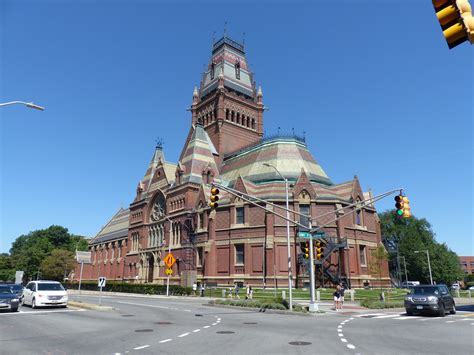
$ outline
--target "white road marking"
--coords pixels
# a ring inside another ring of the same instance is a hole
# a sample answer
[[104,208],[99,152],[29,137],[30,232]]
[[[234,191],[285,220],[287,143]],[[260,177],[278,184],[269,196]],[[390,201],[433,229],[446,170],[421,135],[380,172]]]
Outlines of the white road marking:
[[343,334],[342,333],[338,333],[339,338],[340,337],[343,337]]
[[201,329],[196,329],[192,331],[194,332],[193,333],[199,332]]
[[391,318],[398,317],[401,315],[399,314],[391,314],[389,315],[377,316],[373,318],[376,319]]
[[217,318],[218,321],[221,321],[221,318]]
[[348,320],[353,320],[355,318],[351,318]]
[[165,309],[170,309],[170,308],[165,306],[161,306],[145,304],[130,302],[117,301],[117,303],[133,305],[141,306],[145,306],[149,307]]
[[148,347],[151,345],[143,345],[145,346],[135,347],[134,350],[140,350]]
[[342,325],[340,325],[339,324],[338,329],[342,328]]
[[401,317],[395,318],[393,319],[400,320],[412,319],[421,318],[418,316],[403,316]]
[[341,338],[340,340],[345,343],[348,341],[344,338]]
[[165,339],[167,340],[163,340],[158,343],[165,343],[173,340],[171,339]]
[[355,349],[355,346],[351,344],[347,344],[347,347],[350,349]]
[[183,311],[187,312],[191,312],[191,310],[185,310],[187,309],[183,310]]
[[5,315],[32,314],[52,313],[59,313],[76,312],[87,311],[84,309],[66,309],[64,310],[52,310],[32,311],[24,311],[5,313],[1,313],[1,315],[5,316]]
[[218,324],[216,323],[212,323],[213,326],[214,324],[214,326]]
[[190,334],[189,332],[185,333],[184,333],[178,336],[178,337],[182,337],[186,336]]
[[472,319],[466,318],[461,318],[463,319],[459,319],[459,321],[469,321]]
[[456,321],[446,321],[446,323],[454,323]]
[[342,331],[342,329],[337,329],[337,330],[340,334]]
[[206,329],[210,327],[209,325],[208,325],[206,326],[202,327]]

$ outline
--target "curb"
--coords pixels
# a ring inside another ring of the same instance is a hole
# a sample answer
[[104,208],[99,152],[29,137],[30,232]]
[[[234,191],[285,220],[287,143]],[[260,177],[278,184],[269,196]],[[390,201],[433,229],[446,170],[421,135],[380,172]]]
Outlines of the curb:
[[109,311],[116,310],[116,308],[107,306],[101,306],[93,304],[85,303],[74,301],[70,301],[69,300],[68,305],[73,307],[86,309],[104,311]]

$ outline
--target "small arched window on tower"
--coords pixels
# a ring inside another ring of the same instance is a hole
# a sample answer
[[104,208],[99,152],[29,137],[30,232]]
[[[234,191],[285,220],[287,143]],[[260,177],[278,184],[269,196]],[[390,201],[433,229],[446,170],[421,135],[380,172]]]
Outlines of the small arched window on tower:
[[255,120],[253,117],[251,123],[251,128],[254,129],[255,129]]
[[238,59],[235,64],[235,76],[237,80],[240,80],[240,62]]
[[214,79],[215,71],[215,64],[213,61],[211,65],[210,75],[210,79],[212,80]]

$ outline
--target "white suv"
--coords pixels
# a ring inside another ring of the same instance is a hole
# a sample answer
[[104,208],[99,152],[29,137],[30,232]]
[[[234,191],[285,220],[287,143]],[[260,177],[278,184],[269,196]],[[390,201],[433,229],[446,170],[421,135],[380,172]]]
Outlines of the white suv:
[[58,306],[67,307],[68,297],[67,293],[62,284],[56,281],[33,281],[29,282],[23,291],[21,299],[22,305],[31,305],[32,309],[41,306]]

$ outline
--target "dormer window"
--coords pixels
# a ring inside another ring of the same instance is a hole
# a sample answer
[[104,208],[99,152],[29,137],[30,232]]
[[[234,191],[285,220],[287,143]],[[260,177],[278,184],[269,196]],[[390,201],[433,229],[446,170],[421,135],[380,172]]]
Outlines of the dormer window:
[[212,80],[214,79],[215,71],[215,66],[214,62],[212,62],[211,67],[210,75],[210,79]]
[[240,61],[237,61],[235,64],[235,75],[237,80],[240,80]]

